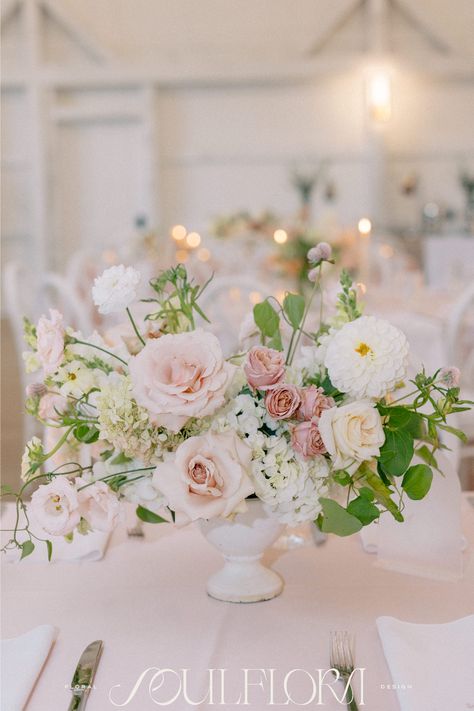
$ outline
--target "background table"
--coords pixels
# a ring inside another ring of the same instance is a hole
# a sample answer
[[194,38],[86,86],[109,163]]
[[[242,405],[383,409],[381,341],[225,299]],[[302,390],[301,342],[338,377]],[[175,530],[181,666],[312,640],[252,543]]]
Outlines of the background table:
[[[208,668],[226,668],[228,699],[226,705],[190,706],[181,699],[167,708],[179,710],[220,708],[231,709],[242,683],[241,668],[275,668],[275,701],[281,700],[280,686],[284,675],[298,667],[316,675],[315,669],[329,669],[329,632],[334,629],[348,629],[356,634],[356,665],[365,668],[365,708],[371,711],[397,711],[398,705],[395,691],[383,687],[392,683],[375,626],[376,616],[391,615],[407,621],[422,623],[443,623],[474,612],[474,565],[468,548],[465,557],[466,575],[459,583],[442,583],[377,569],[375,557],[363,552],[358,536],[347,539],[330,538],[324,546],[269,552],[276,570],[286,579],[283,595],[269,602],[247,605],[226,604],[209,598],[205,592],[206,577],[221,564],[220,558],[194,528],[176,530],[166,524],[146,527],[146,540],[127,539],[124,530],[117,530],[102,561],[95,563],[2,563],[3,583],[3,636],[15,636],[45,622],[59,627],[58,638],[32,696],[27,711],[59,711],[67,709],[70,695],[66,688],[82,649],[93,639],[104,639],[104,651],[86,711],[106,711],[117,708],[108,698],[111,687],[121,684],[111,695],[115,703],[123,702],[141,673],[149,667],[190,669],[190,698],[199,700],[205,692]],[[145,711],[160,707],[151,702],[145,684],[125,708],[131,711]],[[474,542],[474,510],[464,498],[464,529],[472,550]],[[263,690],[253,687],[248,708],[262,710],[268,708]],[[344,708],[326,693],[323,707],[329,711]],[[406,684],[423,684],[423,676],[415,669]],[[286,708],[300,708],[290,703]]]

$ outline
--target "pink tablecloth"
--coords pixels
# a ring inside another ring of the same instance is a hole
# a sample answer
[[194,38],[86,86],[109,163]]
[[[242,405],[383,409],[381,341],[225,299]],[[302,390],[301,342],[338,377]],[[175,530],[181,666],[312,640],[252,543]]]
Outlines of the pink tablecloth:
[[[466,575],[460,583],[441,583],[381,570],[374,566],[374,558],[362,551],[359,538],[343,539],[332,538],[323,546],[296,549],[288,552],[273,551],[274,566],[287,580],[283,594],[273,601],[250,605],[232,605],[209,599],[204,592],[207,576],[220,565],[219,555],[205,543],[197,529],[177,530],[166,525],[148,527],[146,541],[126,539],[124,531],[117,531],[103,561],[94,563],[18,564],[3,563],[3,636],[15,636],[39,624],[49,623],[59,627],[59,636],[30,701],[27,711],[59,711],[68,707],[69,693],[66,688],[82,649],[92,640],[102,638],[106,645],[86,711],[106,711],[117,708],[144,711],[160,708],[148,696],[149,672],[133,699],[122,707],[139,676],[149,667],[171,668],[161,700],[174,696],[172,682],[184,667],[189,669],[189,693],[192,701],[203,697],[208,682],[207,669],[225,669],[225,704],[216,690],[215,704],[190,705],[180,696],[177,702],[165,707],[181,711],[188,709],[232,708],[243,687],[243,669],[274,669],[274,706],[282,700],[283,677],[294,669],[304,669],[317,679],[317,669],[329,669],[329,632],[334,629],[348,629],[356,634],[356,665],[365,668],[365,708],[375,711],[395,711],[399,708],[394,690],[388,688],[390,677],[375,626],[376,616],[388,615],[412,622],[441,623],[468,615],[474,611],[474,564],[468,550],[466,554]],[[250,687],[248,708],[261,710],[269,708],[269,684]],[[308,699],[309,687],[304,672],[296,672],[288,686],[296,701]],[[474,509],[464,500],[465,534],[474,546]],[[344,708],[327,692],[322,707],[328,711]],[[407,683],[423,685],[423,675],[415,670]],[[283,708],[300,708],[292,703]]]

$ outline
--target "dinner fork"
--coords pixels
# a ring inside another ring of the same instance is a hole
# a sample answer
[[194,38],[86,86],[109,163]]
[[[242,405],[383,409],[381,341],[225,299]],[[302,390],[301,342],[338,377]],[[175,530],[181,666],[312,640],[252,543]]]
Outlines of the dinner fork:
[[349,711],[358,711],[358,707],[355,699],[353,690],[349,681],[354,670],[354,665],[352,647],[352,638],[347,631],[336,631],[331,633],[331,642],[330,663],[334,676],[344,682],[345,686],[345,697],[349,696],[349,701],[346,700],[346,704]]

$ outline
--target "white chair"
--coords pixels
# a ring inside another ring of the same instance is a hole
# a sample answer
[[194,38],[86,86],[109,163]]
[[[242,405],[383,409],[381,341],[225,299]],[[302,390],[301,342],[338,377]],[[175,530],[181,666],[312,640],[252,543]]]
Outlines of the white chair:
[[40,279],[38,290],[38,299],[43,308],[43,312],[47,313],[50,308],[55,308],[61,312],[64,316],[65,323],[76,330],[80,330],[84,336],[88,336],[94,329],[88,310],[84,307],[84,303],[80,298],[72,286],[64,276],[51,272],[46,272]]
[[[461,394],[464,399],[474,400],[474,281],[465,290],[451,311],[446,328],[446,340],[449,363],[459,367],[461,371]],[[457,425],[466,433],[469,443],[461,448],[460,456],[464,459],[474,457],[474,416],[472,411],[457,414]]]

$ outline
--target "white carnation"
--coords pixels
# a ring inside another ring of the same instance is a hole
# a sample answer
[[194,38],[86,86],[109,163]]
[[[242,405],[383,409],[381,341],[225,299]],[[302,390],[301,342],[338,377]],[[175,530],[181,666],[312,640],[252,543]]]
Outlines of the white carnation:
[[325,364],[331,381],[335,387],[357,399],[382,397],[393,390],[398,382],[404,379],[406,373],[409,347],[405,334],[385,320],[364,316],[344,325],[330,340],[325,359]]
[[136,290],[140,281],[140,273],[132,267],[126,267],[123,265],[113,266],[105,270],[102,275],[96,278],[92,290],[93,301],[101,314],[107,314],[123,310],[133,302],[137,297]]
[[260,449],[254,446],[252,466],[252,476],[257,496],[263,501],[267,510],[278,518],[281,522],[293,525],[316,519],[321,510],[319,498],[327,493],[326,479],[330,470],[326,460],[323,456],[317,456],[307,461],[295,457],[294,452],[284,436],[270,436],[259,442]]

